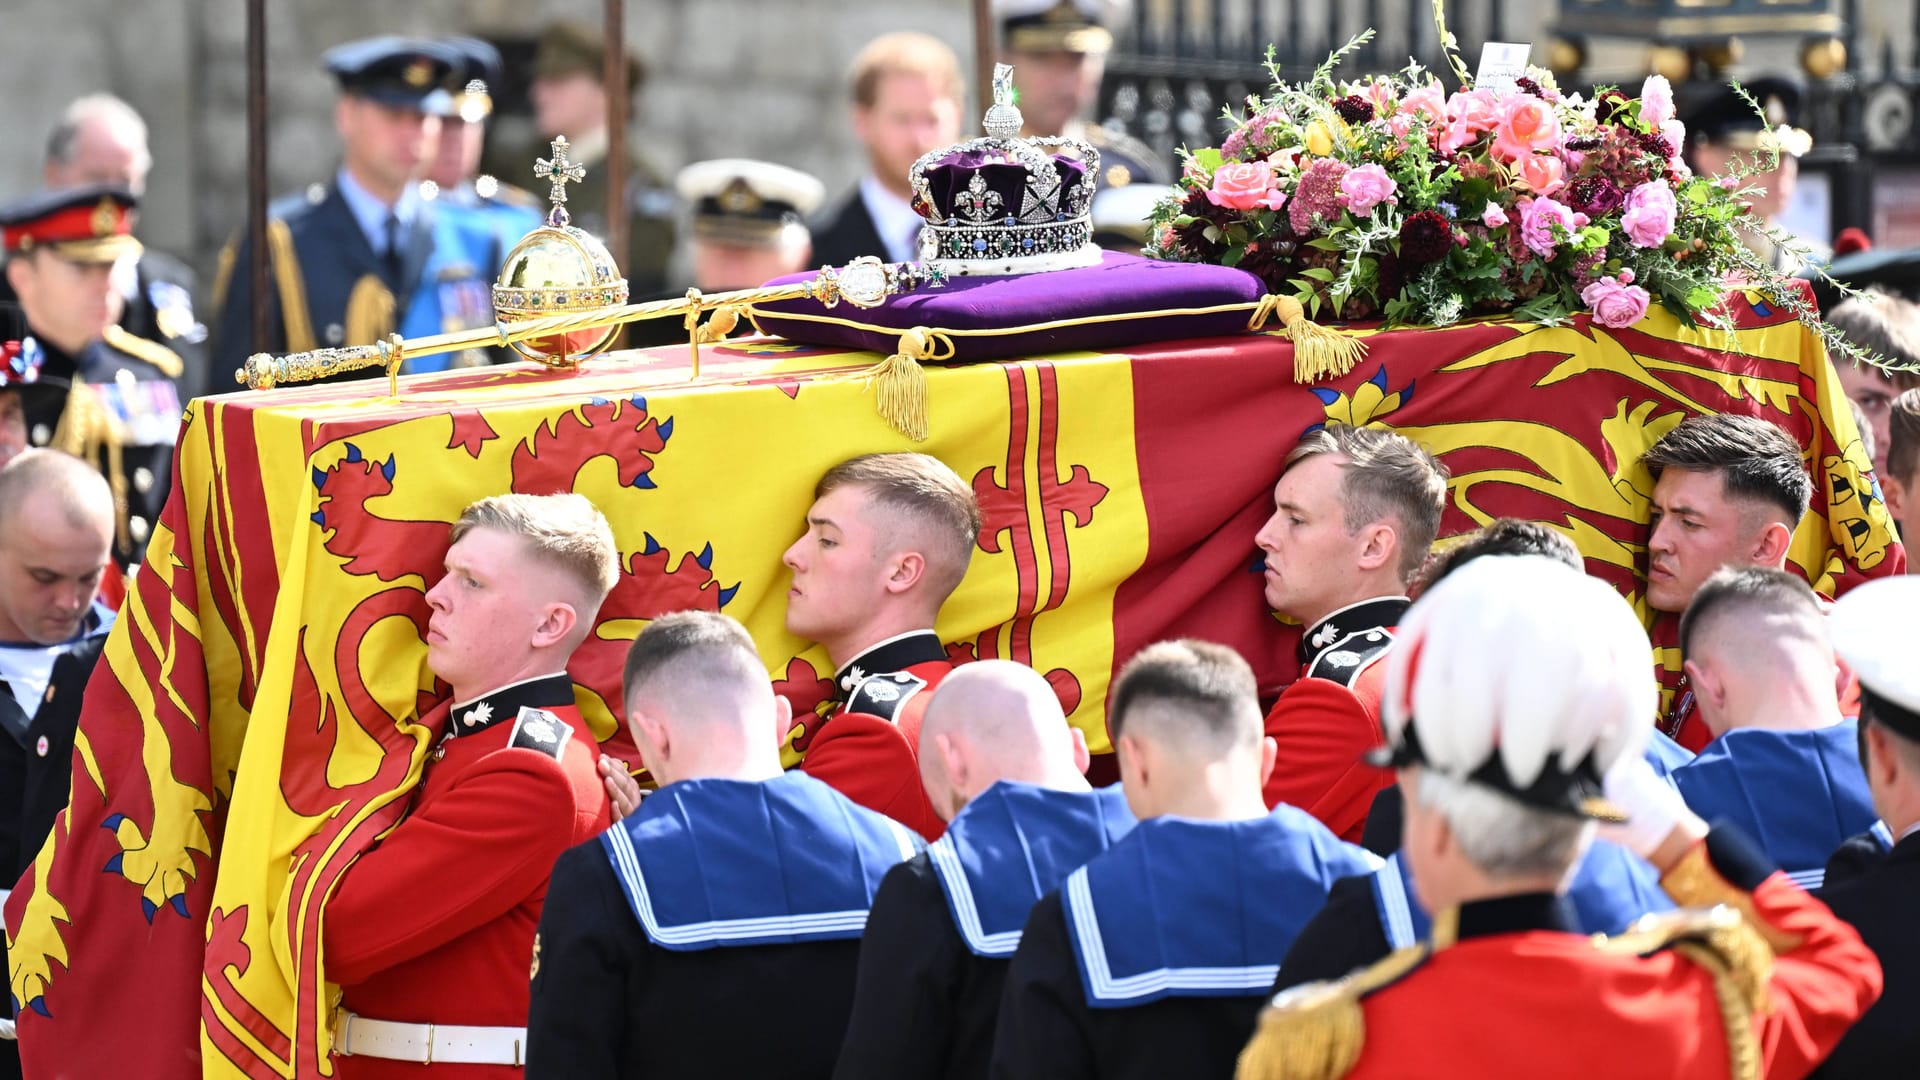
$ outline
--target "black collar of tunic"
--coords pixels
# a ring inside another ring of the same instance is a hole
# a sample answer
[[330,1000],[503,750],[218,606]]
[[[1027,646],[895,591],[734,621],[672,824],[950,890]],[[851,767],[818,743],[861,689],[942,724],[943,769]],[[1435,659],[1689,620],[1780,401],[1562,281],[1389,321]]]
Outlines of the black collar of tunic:
[[938,635],[930,629],[895,636],[870,647],[839,668],[835,676],[835,699],[845,701],[863,679],[875,674],[899,672],[919,664],[945,660],[947,656],[945,648]]
[[1564,897],[1553,892],[1533,892],[1470,902],[1457,907],[1456,942],[1478,937],[1535,931],[1579,932],[1574,912]]
[[523,707],[541,709],[573,706],[574,700],[571,676],[560,673],[531,679],[503,687],[470,701],[457,704],[452,709],[447,728],[447,738],[473,734],[497,724],[514,720]]
[[1297,645],[1297,656],[1302,665],[1310,665],[1317,656],[1346,638],[1372,630],[1395,628],[1412,602],[1405,596],[1375,598],[1348,605],[1325,616],[1306,629]]

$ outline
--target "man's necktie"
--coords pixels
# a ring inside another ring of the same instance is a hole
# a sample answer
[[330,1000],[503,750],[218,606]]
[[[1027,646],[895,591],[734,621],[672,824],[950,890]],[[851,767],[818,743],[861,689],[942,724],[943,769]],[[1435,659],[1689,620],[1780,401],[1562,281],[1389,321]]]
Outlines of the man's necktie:
[[403,253],[401,243],[401,223],[396,214],[390,214],[385,223],[385,250],[383,255],[386,281],[388,285],[396,294],[400,292],[402,287],[401,277]]

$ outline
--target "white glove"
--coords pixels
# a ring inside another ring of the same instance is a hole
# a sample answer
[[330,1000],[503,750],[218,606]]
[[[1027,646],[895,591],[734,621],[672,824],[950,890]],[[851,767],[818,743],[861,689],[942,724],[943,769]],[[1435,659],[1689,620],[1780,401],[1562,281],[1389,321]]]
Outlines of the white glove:
[[1608,799],[1628,814],[1628,821],[1623,824],[1605,824],[1598,830],[1601,837],[1623,846],[1643,858],[1650,858],[1675,829],[1683,827],[1697,835],[1706,833],[1706,824],[1687,807],[1677,789],[1658,775],[1644,758],[1635,756],[1616,766],[1604,779],[1605,793]]

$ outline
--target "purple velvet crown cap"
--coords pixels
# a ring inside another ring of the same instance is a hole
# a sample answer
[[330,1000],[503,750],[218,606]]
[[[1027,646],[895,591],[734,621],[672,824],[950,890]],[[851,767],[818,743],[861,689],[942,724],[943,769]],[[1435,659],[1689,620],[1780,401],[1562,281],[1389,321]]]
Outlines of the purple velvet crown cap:
[[[1010,226],[1018,221],[1032,176],[1027,165],[1008,152],[997,148],[975,149],[957,149],[924,168],[930,205],[916,198],[914,209],[935,224],[957,223],[962,220],[985,223],[996,222]],[[1067,196],[1081,187],[1087,175],[1086,165],[1076,155],[1052,154],[1049,158],[1058,172],[1060,184],[1045,209],[1044,220],[1063,221],[1076,216],[1066,202]],[[976,173],[984,179],[984,193],[970,190]]]

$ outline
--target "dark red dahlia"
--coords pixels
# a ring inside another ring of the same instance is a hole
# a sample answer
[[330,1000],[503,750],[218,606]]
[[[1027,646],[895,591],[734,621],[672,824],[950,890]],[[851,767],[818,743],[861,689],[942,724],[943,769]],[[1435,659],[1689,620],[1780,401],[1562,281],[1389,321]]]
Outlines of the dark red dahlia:
[[1578,152],[1589,152],[1599,149],[1602,145],[1602,139],[1598,136],[1580,136],[1566,139],[1564,145],[1566,149]]
[[1664,161],[1672,158],[1674,150],[1668,139],[1663,134],[1652,132],[1635,133],[1635,143],[1643,152],[1660,158]]
[[1333,100],[1332,105],[1337,114],[1350,125],[1361,125],[1374,119],[1375,109],[1371,102],[1357,95],[1350,95]]
[[1618,89],[1610,89],[1601,93],[1597,98],[1597,109],[1596,118],[1601,123],[1610,123],[1626,118],[1627,110],[1631,104],[1631,99]]
[[1568,204],[1576,210],[1595,218],[1619,210],[1626,198],[1622,189],[1610,179],[1600,176],[1587,176],[1575,180],[1568,188]]
[[1536,80],[1526,77],[1521,77],[1515,81],[1516,88],[1527,94],[1544,99],[1546,96],[1543,89]]
[[1453,242],[1451,222],[1436,210],[1426,209],[1411,215],[1404,221],[1399,233],[1401,260],[1413,266],[1423,266],[1443,258],[1448,254]]

